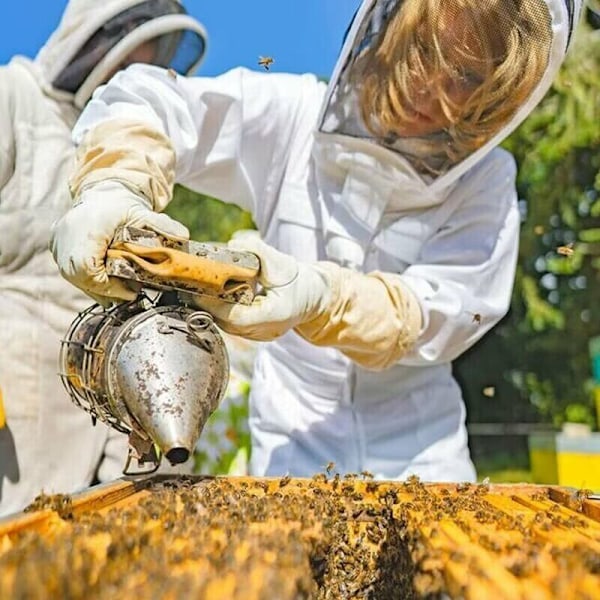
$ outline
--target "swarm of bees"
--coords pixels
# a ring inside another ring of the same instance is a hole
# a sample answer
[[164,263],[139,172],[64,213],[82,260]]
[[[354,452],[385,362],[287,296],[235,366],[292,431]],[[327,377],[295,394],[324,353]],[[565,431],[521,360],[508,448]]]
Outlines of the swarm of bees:
[[270,66],[274,63],[274,59],[272,57],[268,56],[259,56],[258,65],[264,67],[265,70],[270,70]]
[[[322,471],[311,479],[279,478],[159,478],[136,491],[126,499],[120,496],[111,510],[97,512],[93,503],[85,510],[79,499],[76,512],[69,496],[41,496],[31,507],[31,511],[53,509],[61,520],[59,526],[30,531],[19,528],[0,544],[0,598],[49,597],[54,590],[64,590],[64,596],[72,597],[122,595],[134,590],[143,597],[208,598],[219,596],[234,600],[261,598],[326,600],[332,598],[395,600],[399,598],[488,598],[494,590],[504,597],[525,598],[532,582],[544,597],[597,597],[583,592],[600,586],[600,561],[594,543],[598,520],[585,512],[584,505],[594,494],[584,489],[561,501],[553,500],[550,488],[496,490],[487,477],[482,483],[426,484],[413,474],[405,482],[371,481],[371,472],[330,477]],[[453,582],[454,573],[469,573],[460,590]],[[461,537],[470,541],[461,546]]]

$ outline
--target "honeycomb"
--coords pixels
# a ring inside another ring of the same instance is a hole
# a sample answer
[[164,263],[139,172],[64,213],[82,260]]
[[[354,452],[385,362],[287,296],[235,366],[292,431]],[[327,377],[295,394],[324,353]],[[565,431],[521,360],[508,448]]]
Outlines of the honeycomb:
[[170,599],[369,599],[455,598],[466,599],[600,599],[600,503],[587,499],[585,491],[535,486],[424,484],[414,477],[405,482],[378,482],[366,474],[345,476],[326,472],[309,479],[154,477],[137,480],[122,480],[95,488],[76,496],[40,496],[25,512],[0,521],[0,599],[63,599],[132,597]]

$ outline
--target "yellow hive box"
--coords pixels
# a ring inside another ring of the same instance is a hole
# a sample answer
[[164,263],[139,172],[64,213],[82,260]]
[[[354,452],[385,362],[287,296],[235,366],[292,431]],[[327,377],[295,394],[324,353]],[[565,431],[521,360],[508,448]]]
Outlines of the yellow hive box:
[[596,490],[600,490],[600,433],[593,433],[583,436],[571,436],[564,433],[536,433],[529,436],[529,447],[531,466],[533,478],[536,483],[551,484]]
[[6,419],[4,406],[3,399],[2,391],[0,388],[0,429],[4,428],[6,424]]

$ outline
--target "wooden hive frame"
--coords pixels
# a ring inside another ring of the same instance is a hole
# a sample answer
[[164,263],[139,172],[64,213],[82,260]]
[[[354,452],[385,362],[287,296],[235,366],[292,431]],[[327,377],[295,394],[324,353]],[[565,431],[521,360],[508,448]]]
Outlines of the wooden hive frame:
[[372,481],[368,475],[342,477],[325,473],[310,479],[205,478],[157,477],[116,481],[73,496],[40,497],[30,511],[0,520],[0,598],[114,598],[130,592],[144,598],[277,598],[426,598],[507,599],[600,598],[600,502],[588,498],[586,492],[554,487],[527,485],[424,484],[413,478],[404,483]]

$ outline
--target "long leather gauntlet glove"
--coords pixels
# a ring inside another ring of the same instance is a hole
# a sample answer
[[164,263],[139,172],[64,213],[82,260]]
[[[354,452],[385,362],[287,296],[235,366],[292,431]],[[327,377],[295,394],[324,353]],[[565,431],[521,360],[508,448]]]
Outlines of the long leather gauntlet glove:
[[196,302],[213,315],[219,325],[227,332],[260,341],[271,340],[292,329],[313,344],[335,347],[364,367],[375,370],[382,370],[394,364],[409,350],[418,337],[421,326],[421,313],[417,299],[402,283],[398,276],[380,273],[361,274],[328,262],[304,263],[269,246],[254,235],[235,238],[228,244],[235,249],[253,252],[258,255],[261,263],[259,278],[263,291],[250,306],[226,304],[217,300],[201,298]]

